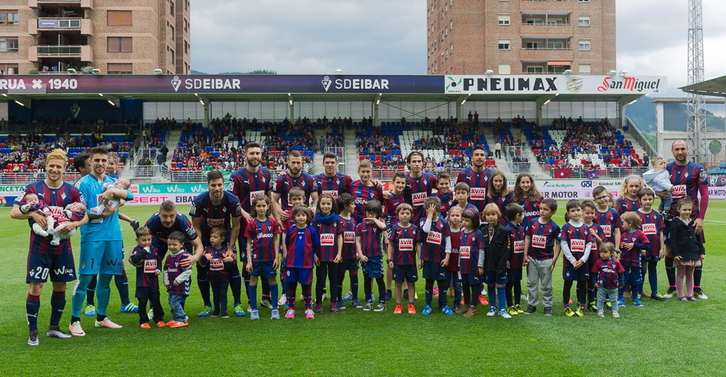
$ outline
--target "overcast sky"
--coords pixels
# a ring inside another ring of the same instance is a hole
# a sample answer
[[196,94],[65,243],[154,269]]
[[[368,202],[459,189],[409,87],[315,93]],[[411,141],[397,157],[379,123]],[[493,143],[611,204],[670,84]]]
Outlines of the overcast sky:
[[[206,0],[192,2],[192,69],[208,73],[252,71],[258,69],[273,70],[280,74],[310,74],[331,73],[340,68],[346,74],[426,74],[426,2],[422,0]],[[687,0],[617,0],[617,69],[636,75],[664,75],[668,77],[669,95],[681,95],[677,88],[687,83]],[[726,0],[703,0],[705,80],[726,75]]]

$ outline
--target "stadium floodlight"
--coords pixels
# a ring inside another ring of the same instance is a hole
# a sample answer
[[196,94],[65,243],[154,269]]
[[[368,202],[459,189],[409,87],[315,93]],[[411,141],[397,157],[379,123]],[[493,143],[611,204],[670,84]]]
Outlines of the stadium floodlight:
[[572,75],[573,73],[574,72],[570,69],[568,69],[564,71],[563,74],[566,75]]
[[628,71],[624,70],[621,71],[617,74],[621,77],[625,77],[627,75]]
[[339,75],[343,74],[343,70],[341,69],[336,69],[335,72],[335,74]]
[[158,69],[154,69],[154,74],[160,75],[164,74],[163,73],[162,69],[156,68]]
[[101,75],[102,73],[103,72],[99,69],[97,68],[93,68],[95,69],[92,69],[91,73],[94,75]]
[[67,71],[68,74],[72,74],[73,75],[77,74],[77,71],[73,68],[68,68]]
[[494,73],[494,71],[492,70],[487,70],[483,73],[485,73],[485,75],[493,75]]
[[607,76],[612,77],[616,75],[617,73],[617,71],[615,70],[610,70],[607,72]]

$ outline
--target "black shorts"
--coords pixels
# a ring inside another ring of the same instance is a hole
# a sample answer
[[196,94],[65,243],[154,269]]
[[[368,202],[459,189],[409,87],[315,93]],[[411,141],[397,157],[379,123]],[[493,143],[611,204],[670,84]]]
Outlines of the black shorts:
[[51,282],[68,282],[76,280],[76,274],[73,254],[49,254],[29,253],[27,261],[27,268],[26,283],[42,283],[46,282],[49,276]]
[[357,271],[359,268],[358,259],[343,259],[343,260],[339,265],[338,269],[341,273],[345,271]]
[[159,298],[160,296],[160,291],[158,286],[154,286],[152,287],[136,287],[136,289],[135,298],[142,299]]
[[418,279],[418,274],[417,269],[415,265],[394,265],[393,276],[394,281],[398,283],[402,283],[405,281],[409,283],[415,283]]
[[429,280],[445,280],[447,275],[446,274],[446,268],[441,267],[440,263],[431,262],[427,261],[423,261],[423,275],[424,279]]
[[508,269],[507,272],[507,279],[508,283],[511,283],[519,281],[523,280],[522,279],[522,274],[523,270],[522,268],[519,268],[515,269]]
[[589,271],[586,264],[577,269],[575,269],[572,265],[563,268],[563,279],[569,281],[585,281],[589,280]]

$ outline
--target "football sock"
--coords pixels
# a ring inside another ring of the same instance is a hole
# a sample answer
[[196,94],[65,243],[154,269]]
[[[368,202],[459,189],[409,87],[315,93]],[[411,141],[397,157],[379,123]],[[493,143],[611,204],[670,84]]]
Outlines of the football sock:
[[38,328],[37,326],[38,314],[40,307],[40,296],[34,296],[28,293],[26,300],[26,314],[28,326],[30,331],[37,330]]
[[51,308],[50,325],[55,326],[59,325],[60,321],[66,305],[66,300],[65,291],[53,291],[51,297],[50,304],[51,302]]

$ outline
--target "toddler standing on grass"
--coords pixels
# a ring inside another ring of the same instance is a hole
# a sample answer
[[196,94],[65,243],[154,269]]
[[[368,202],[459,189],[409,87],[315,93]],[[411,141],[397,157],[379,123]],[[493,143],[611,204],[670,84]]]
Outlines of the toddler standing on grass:
[[185,239],[184,234],[178,231],[173,231],[167,238],[167,249],[169,253],[166,259],[164,267],[164,284],[169,295],[169,304],[171,308],[172,320],[168,325],[172,328],[179,328],[188,326],[188,317],[184,311],[184,304],[190,292],[190,279],[192,272],[191,266],[187,268],[182,267],[182,262],[187,256],[183,248]]
[[600,247],[599,251],[600,259],[597,260],[591,270],[596,276],[594,285],[597,289],[597,315],[604,318],[604,307],[606,300],[610,302],[613,312],[613,317],[619,317],[617,298],[619,283],[619,276],[625,271],[621,264],[615,257],[615,245],[610,242],[605,242]]

